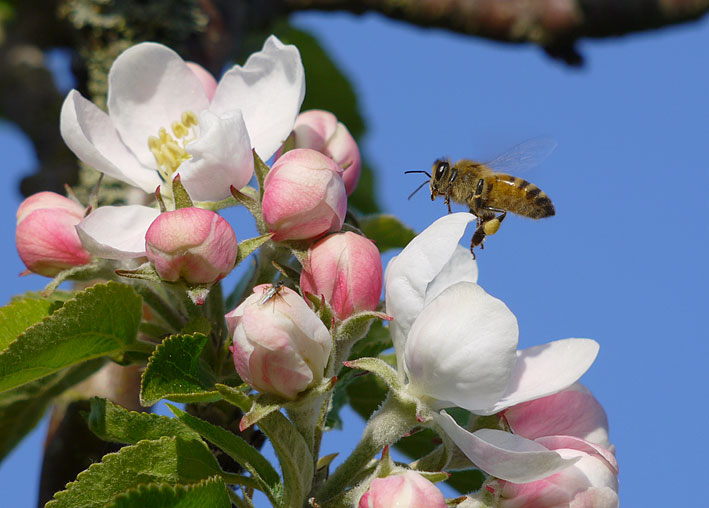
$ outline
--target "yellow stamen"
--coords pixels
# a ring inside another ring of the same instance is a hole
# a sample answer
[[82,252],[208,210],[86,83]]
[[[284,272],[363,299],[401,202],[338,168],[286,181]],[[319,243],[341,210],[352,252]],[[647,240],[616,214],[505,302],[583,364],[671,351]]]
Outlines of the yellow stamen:
[[182,162],[191,158],[190,154],[185,150],[185,146],[197,137],[198,118],[192,111],[185,111],[181,116],[181,121],[176,121],[171,124],[171,129],[174,136],[170,135],[164,126],[160,128],[157,136],[149,136],[148,141],[148,146],[156,161],[159,172],[165,181],[169,181],[173,173],[177,171]]

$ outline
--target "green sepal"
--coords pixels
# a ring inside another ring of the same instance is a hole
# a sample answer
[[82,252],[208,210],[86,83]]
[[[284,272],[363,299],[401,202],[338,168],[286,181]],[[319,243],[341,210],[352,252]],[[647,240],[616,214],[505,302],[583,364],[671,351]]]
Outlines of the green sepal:
[[254,399],[250,409],[243,416],[239,425],[241,430],[243,430],[257,423],[263,418],[275,411],[280,411],[284,403],[283,399],[274,396],[269,394],[257,394]]
[[124,269],[120,269],[115,271],[116,274],[122,277],[134,279],[145,280],[153,282],[161,283],[162,281],[159,275],[152,264],[153,263],[147,262],[134,269],[130,270]]
[[222,478],[218,475],[196,483],[184,485],[173,485],[162,483],[153,483],[139,486],[115,497],[113,501],[107,508],[134,508],[138,507],[161,508],[231,508],[231,501],[227,487]]
[[193,207],[194,205],[192,200],[184,186],[181,182],[181,178],[178,173],[172,181],[172,189],[176,211],[178,209]]
[[[264,183],[266,177],[270,169],[263,161],[259,156],[254,149],[253,151],[252,149],[254,161],[254,172],[256,176],[259,188],[259,195],[262,199],[265,190]],[[293,143],[292,132],[288,139],[290,138]]]
[[274,506],[280,506],[283,494],[279,474],[257,449],[252,446],[242,438],[222,428],[195,417],[169,404],[167,405],[180,422],[200,435],[205,439],[222,450],[250,473],[261,489],[266,495]]
[[79,363],[104,356],[112,356],[118,358],[135,344],[142,311],[142,300],[131,287],[113,282],[98,284],[79,293],[53,313],[21,334],[0,353],[0,392],[5,391]]
[[178,484],[188,484],[198,482],[222,473],[215,457],[201,440],[187,439],[179,437],[164,437],[157,440],[146,440],[104,456],[102,462],[94,464],[78,475],[76,481],[67,484],[66,489],[55,494],[53,500],[46,504],[46,508],[84,508],[103,507],[110,504],[118,494],[122,494],[143,484],[157,483]]
[[363,233],[375,243],[380,252],[384,252],[391,249],[396,249],[405,247],[416,235],[415,231],[405,225],[396,217],[392,215],[382,214],[364,217],[359,220],[359,226]]
[[268,241],[273,237],[273,233],[268,233],[260,236],[244,240],[238,243],[238,248],[236,262],[235,264],[237,265],[247,257]]
[[337,328],[335,335],[335,339],[339,342],[348,343],[352,343],[362,338],[367,335],[373,320],[382,320],[389,321],[393,318],[383,313],[374,311],[364,311],[352,315],[342,322]]
[[345,366],[355,369],[365,370],[376,375],[386,383],[390,388],[399,390],[403,389],[401,382],[398,378],[397,373],[388,363],[378,358],[368,358],[366,357],[355,360],[347,361]]
[[142,412],[130,411],[106,399],[95,397],[90,400],[91,410],[87,417],[87,422],[91,431],[105,441],[129,444],[134,444],[142,440],[154,440],[166,436],[181,437],[187,439],[200,439],[200,435],[176,419],[160,415]]
[[214,389],[214,376],[200,360],[200,355],[208,339],[205,335],[199,334],[192,335],[173,335],[164,340],[154,351],[142,376],[140,397],[141,405],[150,406],[162,399],[167,399],[178,402],[211,402],[221,399],[220,395]]

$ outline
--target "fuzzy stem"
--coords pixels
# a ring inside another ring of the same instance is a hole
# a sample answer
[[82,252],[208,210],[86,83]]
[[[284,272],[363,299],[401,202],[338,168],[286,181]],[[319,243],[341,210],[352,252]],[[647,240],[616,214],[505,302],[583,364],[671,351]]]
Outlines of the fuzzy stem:
[[319,501],[325,502],[343,491],[350,486],[352,479],[358,476],[359,472],[366,468],[371,459],[385,446],[394,444],[417,424],[415,403],[404,400],[390,393],[382,405],[372,416],[367,424],[361,440],[350,455],[335,471],[319,490],[316,497]]

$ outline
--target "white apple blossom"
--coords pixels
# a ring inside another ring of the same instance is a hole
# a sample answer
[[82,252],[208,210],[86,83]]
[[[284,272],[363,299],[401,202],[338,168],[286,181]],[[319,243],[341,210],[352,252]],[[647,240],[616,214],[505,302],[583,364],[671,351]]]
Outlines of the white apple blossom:
[[[297,47],[283,44],[273,35],[266,40],[262,50],[250,56],[243,67],[235,66],[226,72],[214,91],[206,87],[198,74],[171,49],[156,43],[140,43],[123,52],[112,65],[108,77],[107,114],[72,89],[62,105],[60,129],[66,144],[85,163],[104,173],[150,193],[160,186],[164,195],[171,195],[170,182],[179,174],[183,185],[195,201],[216,201],[230,196],[230,186],[240,189],[247,184],[253,173],[252,147],[264,161],[271,157],[291,132],[305,93],[304,71]],[[122,207],[105,210],[100,220],[101,227],[78,226],[82,238],[91,237],[91,243],[104,251],[114,251],[114,257],[127,258],[136,256],[122,249],[114,241],[116,223],[125,211]],[[144,236],[143,222],[133,227],[134,236]]]
[[513,405],[557,392],[573,384],[592,364],[597,354],[599,344],[589,339],[567,339],[517,351],[518,329],[516,318],[503,302],[489,295],[476,283],[477,269],[469,252],[458,244],[467,226],[475,218],[469,213],[458,213],[442,217],[419,235],[388,265],[386,275],[386,313],[393,317],[390,327],[398,361],[399,376],[406,381],[407,391],[426,403],[434,412],[434,421],[477,466],[496,477],[519,483],[533,481],[559,471],[573,463],[575,459],[566,459],[538,443],[507,432],[485,429],[471,433],[459,426],[443,409],[458,406],[479,415],[491,415]]

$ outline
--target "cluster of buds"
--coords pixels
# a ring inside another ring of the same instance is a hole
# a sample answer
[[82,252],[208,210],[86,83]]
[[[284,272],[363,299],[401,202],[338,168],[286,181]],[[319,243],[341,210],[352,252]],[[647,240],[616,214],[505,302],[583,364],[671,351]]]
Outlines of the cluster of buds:
[[[383,286],[382,260],[375,244],[364,236],[344,229],[348,196],[355,190],[361,170],[361,154],[350,132],[332,113],[316,110],[298,114],[304,96],[304,75],[298,51],[272,37],[244,66],[230,69],[219,82],[200,66],[185,61],[166,47],[148,42],[129,49],[116,60],[109,75],[108,115],[72,90],[62,108],[62,136],[81,160],[105,173],[150,193],[157,187],[160,210],[143,206],[99,207],[87,215],[81,204],[47,191],[24,200],[17,212],[16,248],[29,271],[59,279],[63,274],[94,259],[145,261],[139,269],[118,271],[133,276],[148,273],[152,279],[202,291],[227,276],[239,260],[267,241],[275,244],[270,252],[295,254],[303,269],[290,281],[299,291],[277,284],[261,284],[225,317],[235,368],[241,379],[253,389],[295,407],[304,393],[335,378],[358,335],[356,331],[375,316],[393,320],[388,328],[395,349],[398,372],[380,358],[346,366],[366,369],[385,379],[393,395],[386,401],[405,401],[383,422],[402,421],[400,437],[411,429],[407,422],[433,427],[489,476],[481,493],[469,497],[460,506],[539,507],[584,506],[617,507],[617,467],[603,409],[587,390],[575,383],[594,361],[599,346],[591,339],[566,339],[518,351],[518,322],[506,305],[477,286],[477,265],[459,241],[473,214],[453,214],[439,220],[410,243],[388,266],[386,277],[386,316],[377,313]],[[354,501],[361,508],[400,506],[445,507],[442,491],[418,472],[395,470],[388,476],[371,478],[350,491],[364,494]],[[215,211],[230,199],[230,192],[254,214],[261,236],[239,245],[233,227]],[[476,417],[498,415],[499,428],[464,429],[444,409],[460,407]],[[381,449],[398,438],[388,430],[365,435],[386,440],[369,447]],[[145,68],[149,94],[133,89],[132,78]],[[260,189],[246,188],[257,166]],[[265,269],[253,279],[268,280],[272,273]],[[275,163],[264,171],[262,162],[275,155]]]

